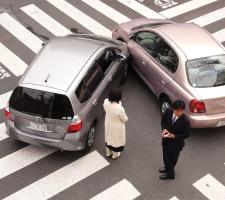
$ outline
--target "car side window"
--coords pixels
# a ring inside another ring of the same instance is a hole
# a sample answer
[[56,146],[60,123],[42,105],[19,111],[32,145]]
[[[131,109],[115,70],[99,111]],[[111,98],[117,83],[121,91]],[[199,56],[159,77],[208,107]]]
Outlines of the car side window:
[[168,70],[173,73],[175,73],[177,69],[179,60],[177,55],[174,51],[166,42],[162,41],[159,49],[157,53],[157,60]]
[[98,86],[101,82],[104,76],[102,69],[99,63],[97,62],[95,62],[93,66],[88,72],[79,85],[75,92],[76,95],[80,102],[83,103],[89,99],[95,91]]
[[136,35],[135,40],[142,48],[152,56],[155,57],[159,46],[161,41],[161,38],[157,35],[154,33],[146,31],[141,31],[143,32],[138,32]]
[[116,54],[114,50],[115,49],[106,49],[108,50],[104,51],[103,55],[99,58],[98,63],[99,63],[102,70],[105,76],[107,74],[110,68],[110,67],[112,64],[116,59]]

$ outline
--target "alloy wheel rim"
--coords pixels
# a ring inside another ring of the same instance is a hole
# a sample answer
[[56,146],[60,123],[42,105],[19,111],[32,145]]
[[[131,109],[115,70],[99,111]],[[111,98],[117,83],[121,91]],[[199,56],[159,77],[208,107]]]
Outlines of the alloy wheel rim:
[[92,127],[89,132],[88,141],[88,146],[91,147],[94,141],[95,133],[95,129],[96,128]]
[[170,104],[168,102],[164,101],[162,104],[162,109],[161,110],[163,114],[166,110],[166,109],[170,108]]

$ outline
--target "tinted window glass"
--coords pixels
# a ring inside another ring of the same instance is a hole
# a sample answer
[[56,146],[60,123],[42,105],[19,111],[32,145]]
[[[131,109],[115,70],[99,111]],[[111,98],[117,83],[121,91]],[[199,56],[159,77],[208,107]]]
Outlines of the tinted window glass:
[[107,73],[109,68],[113,62],[116,58],[116,55],[114,51],[112,50],[108,50],[106,51],[105,51],[98,61],[101,67],[104,74],[106,74]]
[[135,41],[144,49],[150,54],[150,55],[155,56],[155,54],[160,43],[161,40],[162,39],[155,34],[150,32],[141,32],[137,33],[137,34],[135,38]]
[[103,73],[102,69],[99,63],[97,62],[96,62],[93,67],[84,78],[79,85],[75,93],[80,102],[82,103],[88,100],[94,92],[102,80],[104,76]]
[[218,86],[225,85],[225,55],[217,55],[219,56],[214,56],[203,58],[192,60],[187,61],[186,65],[187,69],[187,74],[190,84],[194,87],[214,87]]
[[27,88],[21,87],[17,87],[14,91],[9,101],[9,107],[21,112],[33,115],[42,116],[43,118],[58,119],[72,119],[74,115],[72,107],[69,98],[64,95],[49,92],[43,91]]
[[169,45],[168,46],[165,42],[161,42],[161,44],[156,57],[159,62],[166,68],[171,72],[173,73],[176,72],[178,65],[178,61],[179,61],[178,57],[175,52],[171,49]]

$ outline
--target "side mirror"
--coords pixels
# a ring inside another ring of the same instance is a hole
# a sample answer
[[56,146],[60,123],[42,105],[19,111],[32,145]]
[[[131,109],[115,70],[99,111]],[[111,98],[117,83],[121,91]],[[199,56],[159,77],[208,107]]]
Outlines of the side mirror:
[[43,42],[42,45],[42,47],[47,43]]
[[117,58],[119,61],[123,61],[127,60],[127,57],[125,55],[121,54],[117,54]]

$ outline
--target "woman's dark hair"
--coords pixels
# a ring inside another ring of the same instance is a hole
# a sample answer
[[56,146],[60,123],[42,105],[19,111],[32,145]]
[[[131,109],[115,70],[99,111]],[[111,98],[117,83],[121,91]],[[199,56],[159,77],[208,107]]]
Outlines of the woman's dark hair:
[[121,101],[122,95],[121,91],[117,89],[114,89],[110,91],[109,96],[109,101],[111,102],[115,102],[119,103],[120,99]]
[[173,109],[177,110],[182,109],[180,110],[185,110],[185,102],[181,100],[177,100],[173,102],[173,106],[172,104]]

